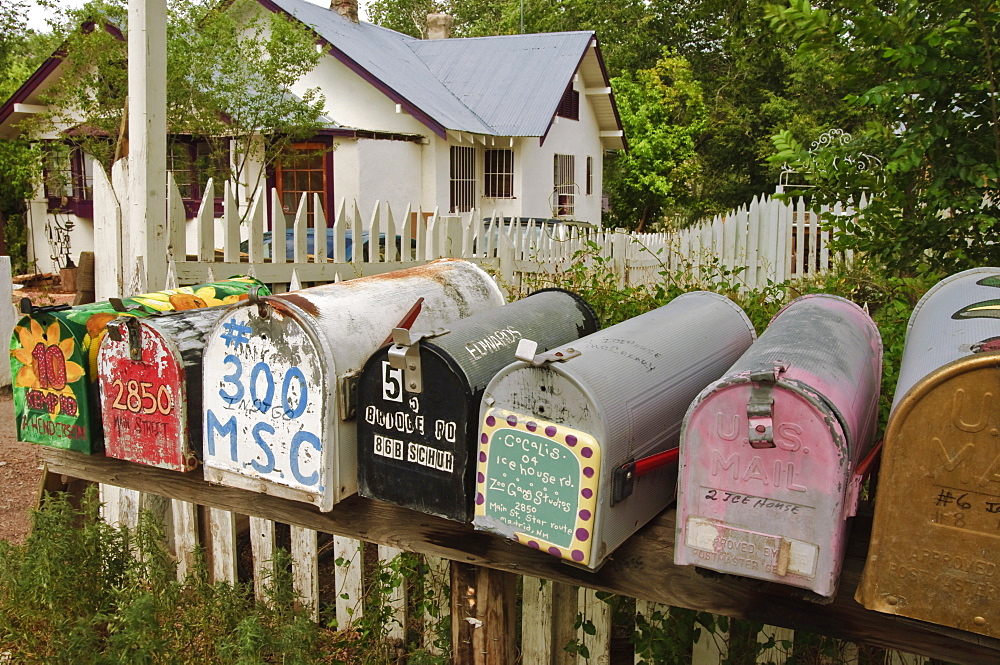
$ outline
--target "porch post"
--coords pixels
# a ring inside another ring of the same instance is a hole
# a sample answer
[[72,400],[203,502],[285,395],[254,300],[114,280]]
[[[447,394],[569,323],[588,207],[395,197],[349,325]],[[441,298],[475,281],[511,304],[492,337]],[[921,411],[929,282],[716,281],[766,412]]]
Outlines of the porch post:
[[[165,287],[167,243],[166,222],[166,0],[128,0],[128,60],[129,201],[129,208],[123,221],[128,230],[125,238],[132,252],[124,254],[128,257],[141,257],[145,273],[139,281],[150,291]],[[125,265],[125,283],[129,282],[134,265]]]

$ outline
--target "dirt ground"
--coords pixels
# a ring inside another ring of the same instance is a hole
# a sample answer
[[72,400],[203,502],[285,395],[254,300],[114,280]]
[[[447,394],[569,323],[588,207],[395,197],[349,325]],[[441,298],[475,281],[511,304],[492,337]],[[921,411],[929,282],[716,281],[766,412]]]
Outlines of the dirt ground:
[[[22,543],[27,534],[30,524],[30,512],[37,504],[42,473],[36,445],[18,442],[16,437],[13,402],[10,391],[0,391],[0,539],[15,543]],[[48,305],[72,302],[73,295],[57,293],[51,288],[23,288],[14,291],[15,304],[23,297],[29,297],[35,305]]]

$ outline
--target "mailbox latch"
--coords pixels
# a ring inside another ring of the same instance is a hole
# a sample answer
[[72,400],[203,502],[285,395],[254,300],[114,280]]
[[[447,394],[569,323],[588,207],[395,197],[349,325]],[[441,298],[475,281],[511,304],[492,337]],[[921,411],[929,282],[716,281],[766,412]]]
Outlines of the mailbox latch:
[[402,327],[397,327],[392,330],[392,344],[388,350],[388,357],[390,366],[396,369],[402,369],[404,374],[404,389],[411,393],[422,393],[422,377],[419,341],[423,339],[428,339],[445,334],[450,331],[444,328],[440,328],[426,332],[414,332]]
[[142,357],[141,330],[138,317],[124,317],[124,325],[128,338],[129,358],[133,361],[141,361]]
[[676,447],[638,460],[631,460],[621,465],[614,470],[612,481],[612,488],[611,507],[627,498],[632,494],[635,478],[642,476],[671,463],[676,463],[679,458],[679,448]]
[[554,351],[538,354],[537,349],[538,345],[535,341],[527,339],[521,339],[518,344],[515,354],[515,358],[535,366],[541,366],[548,363],[565,361],[581,355],[580,351],[573,348],[569,348],[559,351]]
[[786,369],[786,364],[778,362],[768,369],[751,371],[750,376],[752,383],[751,395],[747,405],[748,429],[748,439],[752,449],[775,448],[773,437],[773,389],[780,373]]

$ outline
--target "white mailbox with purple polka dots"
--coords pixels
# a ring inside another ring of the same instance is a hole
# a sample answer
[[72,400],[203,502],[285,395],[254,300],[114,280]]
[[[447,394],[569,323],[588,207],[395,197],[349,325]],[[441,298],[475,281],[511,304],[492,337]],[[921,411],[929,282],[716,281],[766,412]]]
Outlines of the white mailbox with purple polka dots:
[[612,502],[613,472],[625,463],[677,447],[681,421],[689,404],[704,387],[721,376],[755,339],[753,327],[740,308],[724,297],[706,292],[687,293],[661,308],[533,358],[507,366],[487,385],[480,413],[481,430],[477,464],[474,527],[493,532],[588,569],[598,569],[614,549],[673,500],[676,486],[676,463],[634,480],[629,497]]

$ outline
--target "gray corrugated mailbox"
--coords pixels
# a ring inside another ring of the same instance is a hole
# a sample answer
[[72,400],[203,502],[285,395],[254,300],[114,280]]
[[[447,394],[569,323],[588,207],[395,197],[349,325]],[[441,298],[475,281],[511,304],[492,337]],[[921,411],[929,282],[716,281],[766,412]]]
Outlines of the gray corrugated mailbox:
[[359,494],[459,521],[471,521],[474,460],[478,438],[480,401],[486,384],[498,371],[513,361],[519,340],[530,337],[546,350],[595,332],[599,327],[596,315],[580,297],[560,289],[548,289],[515,302],[459,321],[443,329],[427,332],[394,330],[394,344],[377,351],[366,364],[360,380],[358,408]]
[[540,355],[523,341],[517,355],[521,360],[503,369],[487,386],[482,403],[474,523],[477,529],[495,532],[589,569],[597,569],[612,551],[674,499],[676,483],[675,455],[682,418],[691,401],[705,385],[717,378],[750,346],[755,336],[751,323],[741,309],[725,297],[704,291],[682,295],[663,307]]
[[800,297],[782,309],[751,348],[718,380],[700,394],[687,413],[681,438],[675,562],[805,588],[827,598],[835,595],[846,544],[847,520],[856,510],[862,475],[868,469],[877,420],[882,353],[880,333],[868,315],[854,303],[836,296],[819,294]]
[[488,274],[469,262],[448,259],[409,269],[257,299],[228,311],[209,336],[204,355],[204,472],[206,480],[314,504],[325,511],[357,490],[357,427],[355,416],[357,379],[365,361],[403,321],[420,329],[433,329],[503,304],[501,292]]
[[887,425],[868,560],[855,597],[868,609],[909,617],[1000,638],[1000,440],[1000,266],[963,271],[938,283],[921,299],[910,317],[893,407]]

